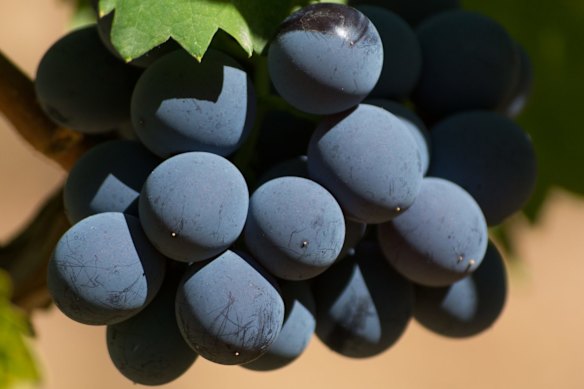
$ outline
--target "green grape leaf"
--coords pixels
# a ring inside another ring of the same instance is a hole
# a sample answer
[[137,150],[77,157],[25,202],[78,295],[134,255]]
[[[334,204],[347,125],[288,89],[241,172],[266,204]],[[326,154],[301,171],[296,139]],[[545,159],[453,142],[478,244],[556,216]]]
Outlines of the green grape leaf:
[[30,335],[31,331],[27,318],[22,312],[17,310],[10,302],[11,285],[9,277],[5,271],[0,270],[0,388],[8,388],[20,383],[36,383],[40,381],[40,376],[33,358],[24,337]]
[[104,16],[115,10],[111,34],[112,43],[124,59],[128,61],[138,57],[171,38],[176,41],[193,56],[200,60],[209,46],[216,32],[221,29],[234,38],[250,57],[254,52],[261,53],[276,30],[280,22],[297,6],[308,4],[308,0],[170,0],[163,1],[154,0],[99,0],[100,16]]

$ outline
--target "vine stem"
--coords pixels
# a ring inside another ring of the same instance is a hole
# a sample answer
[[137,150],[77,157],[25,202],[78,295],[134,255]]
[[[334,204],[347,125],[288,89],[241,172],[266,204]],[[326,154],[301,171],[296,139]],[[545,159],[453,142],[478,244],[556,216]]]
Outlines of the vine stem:
[[86,150],[92,146],[93,142],[82,134],[56,125],[51,121],[43,111],[36,98],[33,81],[0,51],[0,111],[12,125],[15,130],[35,149],[50,159],[56,162],[68,172],[74,163]]

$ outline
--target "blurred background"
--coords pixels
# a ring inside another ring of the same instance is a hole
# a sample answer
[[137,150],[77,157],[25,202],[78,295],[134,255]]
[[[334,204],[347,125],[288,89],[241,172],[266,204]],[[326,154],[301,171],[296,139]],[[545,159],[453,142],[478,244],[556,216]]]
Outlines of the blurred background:
[[[492,0],[488,2],[468,0],[465,6],[485,13],[500,21],[526,49],[533,59],[536,82],[532,98],[519,122],[533,137],[540,165],[538,190],[528,210],[528,217],[520,214],[504,226],[515,250],[508,258],[509,298],[501,318],[491,329],[478,336],[463,340],[446,339],[430,333],[413,322],[399,342],[381,356],[363,360],[351,360],[332,353],[314,337],[305,354],[289,367],[270,373],[251,372],[241,368],[221,366],[199,359],[185,375],[165,387],[172,388],[298,388],[446,388],[584,388],[584,200],[584,132],[581,128],[584,55],[581,49],[584,36],[584,4],[571,0],[544,2]],[[41,389],[96,388],[131,388],[136,387],[116,371],[107,354],[104,328],[79,325],[66,318],[55,308],[33,313],[34,337],[29,342],[42,377]],[[0,114],[0,243],[6,243],[24,227],[39,207],[63,182],[65,175],[61,168],[37,153],[23,141]],[[0,49],[30,76],[34,76],[36,65],[47,48],[71,27],[72,7],[64,0],[0,0]]]

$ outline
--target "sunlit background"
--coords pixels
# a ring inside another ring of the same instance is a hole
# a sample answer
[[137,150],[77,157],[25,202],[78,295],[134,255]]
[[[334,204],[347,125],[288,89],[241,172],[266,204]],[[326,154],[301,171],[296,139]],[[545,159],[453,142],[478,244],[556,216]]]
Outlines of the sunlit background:
[[[533,99],[519,122],[532,134],[540,160],[540,183],[537,196],[530,209],[533,224],[522,216],[515,217],[506,227],[516,252],[507,264],[510,277],[509,299],[502,316],[493,328],[478,336],[464,340],[451,340],[429,333],[413,321],[399,342],[381,356],[362,360],[351,360],[330,352],[315,337],[304,355],[286,369],[268,373],[250,372],[238,367],[221,366],[199,359],[185,375],[165,387],[172,388],[319,388],[474,388],[584,388],[584,197],[584,131],[582,124],[581,92],[584,88],[583,63],[584,5],[576,1],[533,2],[524,0],[469,1],[465,3],[472,8],[481,10],[503,23],[534,58],[536,82]],[[35,312],[32,319],[36,335],[30,343],[43,377],[42,389],[93,388],[136,388],[116,371],[107,354],[104,328],[86,326],[72,322],[55,309]],[[47,197],[60,187],[66,175],[59,167],[36,153],[20,138],[0,115],[0,242],[5,243],[22,228]],[[70,27],[72,11],[64,0],[1,0],[0,5],[0,49],[32,77],[43,52]]]

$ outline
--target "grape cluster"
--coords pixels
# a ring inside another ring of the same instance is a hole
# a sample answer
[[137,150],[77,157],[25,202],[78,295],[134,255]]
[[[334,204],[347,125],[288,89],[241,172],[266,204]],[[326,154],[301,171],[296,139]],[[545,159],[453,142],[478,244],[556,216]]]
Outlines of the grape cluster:
[[513,120],[525,103],[532,80],[528,56],[495,20],[459,8],[457,1],[393,1],[354,1],[354,7],[322,2],[304,7],[283,20],[264,57],[273,87],[268,98],[253,87],[260,76],[214,45],[199,63],[176,45],[167,45],[128,65],[121,62],[107,40],[112,16],[94,26],[71,32],[47,51],[39,66],[36,81],[37,99],[53,121],[86,134],[106,134],[112,138],[88,151],[71,170],[64,189],[65,210],[72,225],[57,244],[48,267],[48,287],[56,305],[72,319],[85,324],[107,326],[107,346],[115,366],[132,381],[152,385],[164,384],[180,376],[198,357],[253,370],[273,370],[289,364],[302,353],[314,333],[332,350],[348,357],[361,358],[379,354],[395,344],[413,317],[429,329],[449,337],[468,337],[487,329],[499,316],[506,298],[506,275],[501,256],[489,240],[488,227],[498,224],[522,208],[533,190],[536,174],[535,154],[529,137]]

